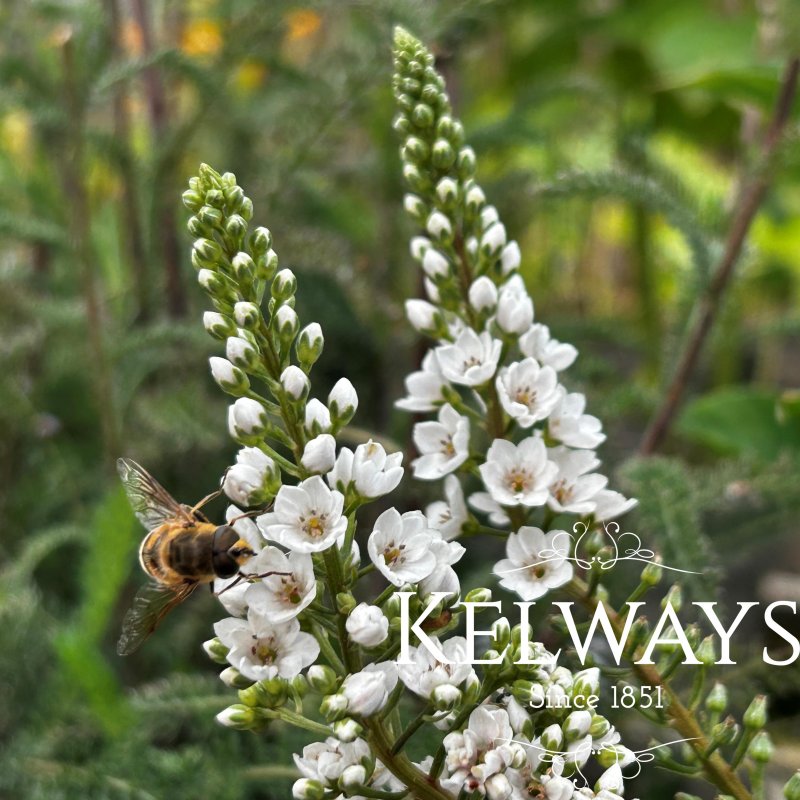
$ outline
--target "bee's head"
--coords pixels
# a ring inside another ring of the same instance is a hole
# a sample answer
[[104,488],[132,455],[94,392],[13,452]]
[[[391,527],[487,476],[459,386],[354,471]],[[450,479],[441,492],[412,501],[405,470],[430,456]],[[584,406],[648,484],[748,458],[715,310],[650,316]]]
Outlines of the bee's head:
[[213,536],[212,566],[216,575],[221,578],[228,578],[236,575],[242,565],[254,555],[253,551],[239,535],[231,525],[218,526]]

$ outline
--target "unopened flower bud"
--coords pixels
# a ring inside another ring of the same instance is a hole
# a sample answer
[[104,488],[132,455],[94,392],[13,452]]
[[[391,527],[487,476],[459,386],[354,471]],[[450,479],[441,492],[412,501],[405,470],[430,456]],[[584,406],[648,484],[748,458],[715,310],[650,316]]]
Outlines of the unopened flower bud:
[[473,176],[476,168],[476,158],[474,150],[468,146],[464,146],[459,152],[457,162],[457,168],[460,178],[464,180]]
[[280,377],[280,381],[283,388],[287,395],[294,400],[299,400],[303,398],[307,395],[310,388],[310,381],[304,372],[298,367],[294,365],[289,365],[282,373]]
[[304,425],[307,431],[313,435],[329,432],[332,426],[330,412],[327,407],[318,399],[312,398],[306,404]]
[[608,792],[618,795],[623,791],[623,783],[624,785],[622,770],[620,764],[612,764],[600,777],[595,785],[595,791],[599,793]]
[[324,344],[324,339],[321,327],[317,322],[312,322],[303,328],[298,337],[295,346],[297,356],[301,366],[307,371],[311,368],[321,355]]
[[454,149],[450,143],[446,139],[440,138],[435,141],[431,153],[431,159],[434,166],[440,169],[446,169],[453,165],[457,157]]
[[424,253],[422,260],[422,266],[424,271],[427,276],[433,279],[447,276],[450,272],[450,263],[444,255],[434,248],[430,247]]
[[216,339],[223,340],[236,333],[236,327],[230,318],[218,312],[212,311],[206,311],[203,315],[203,323],[207,332]]
[[405,308],[407,317],[411,325],[419,332],[432,332],[437,330],[441,324],[441,314],[438,308],[432,304],[424,300],[418,299],[410,299],[405,301]]
[[266,431],[268,423],[268,416],[263,406],[254,399],[241,397],[229,408],[229,433],[236,439],[246,443],[250,440],[262,437]]
[[222,277],[210,269],[203,268],[199,270],[197,277],[200,285],[212,296],[225,296],[227,293],[227,287]]
[[610,722],[603,716],[596,714],[592,718],[592,722],[589,733],[593,739],[600,739],[607,734],[611,727]]
[[496,286],[492,280],[486,276],[481,276],[474,281],[470,286],[468,295],[471,306],[477,311],[485,311],[493,309],[496,306],[498,298],[498,291]]
[[310,687],[307,679],[305,675],[300,674],[293,677],[290,682],[290,686],[293,693],[299,697],[304,697],[308,692]]
[[225,709],[216,716],[216,721],[224,726],[240,730],[247,730],[251,728],[256,721],[256,713],[253,708],[240,704],[234,704]]
[[276,252],[270,248],[263,256],[259,256],[257,264],[257,276],[260,280],[271,281],[278,271],[279,260]]
[[510,781],[504,773],[499,772],[492,775],[486,780],[484,784],[487,800],[507,800],[513,795],[514,791]]
[[225,231],[227,238],[237,246],[241,246],[247,230],[247,223],[241,215],[237,214],[233,214],[227,218],[225,225]]
[[486,231],[493,225],[499,221],[499,215],[495,206],[489,205],[483,208],[480,216],[482,229]]
[[295,294],[297,287],[297,282],[294,273],[289,269],[283,269],[275,275],[271,287],[271,295],[276,301],[281,303],[286,301]]
[[459,187],[457,182],[452,177],[444,177],[438,183],[436,187],[436,193],[439,203],[445,208],[452,208],[455,204],[458,198]]
[[464,603],[487,603],[491,601],[492,597],[491,589],[478,587],[468,592],[464,599]]
[[234,317],[238,326],[248,330],[256,329],[261,317],[259,306],[251,302],[240,301],[235,304],[234,309]]
[[248,371],[252,371],[257,368],[259,361],[259,354],[252,343],[238,336],[230,336],[226,343],[226,355],[229,361],[236,366]]
[[521,254],[519,246],[516,241],[511,241],[505,246],[501,252],[500,261],[502,274],[505,276],[518,269],[521,262]]
[[344,769],[339,779],[338,784],[341,789],[356,789],[364,785],[367,779],[366,768],[360,764],[352,764]]
[[723,722],[719,723],[712,728],[710,739],[713,744],[723,746],[731,743],[737,738],[739,731],[739,727],[734,718],[729,716]]
[[480,186],[473,184],[467,191],[465,197],[465,203],[467,211],[472,214],[478,214],[487,201],[484,193]]
[[224,684],[231,688],[240,689],[245,689],[253,685],[254,682],[250,679],[242,675],[238,670],[233,667],[228,667],[220,673],[220,678]]
[[197,212],[203,203],[203,199],[199,192],[189,189],[182,193],[182,200],[185,207],[192,212]]
[[238,397],[245,393],[249,388],[250,384],[247,375],[239,368],[235,366],[225,358],[217,357],[211,357],[209,360],[212,376],[221,389],[227,393]]
[[715,664],[717,657],[715,645],[713,636],[708,636],[703,639],[699,647],[696,648],[696,657],[704,666],[712,666]]
[[645,585],[651,587],[658,585],[662,578],[663,572],[663,567],[661,566],[660,557],[656,556],[656,561],[647,564],[642,571],[641,576],[641,582]]
[[328,408],[330,412],[333,423],[337,429],[347,424],[353,418],[358,406],[358,396],[351,382],[346,378],[340,378],[330,391],[328,398]]
[[227,664],[227,657],[229,650],[219,639],[215,637],[202,643],[203,649],[211,660],[218,664]]
[[363,732],[363,727],[351,718],[345,718],[333,723],[333,734],[342,742],[351,742],[358,738]]
[[244,282],[251,282],[255,277],[256,268],[252,257],[246,252],[241,251],[234,256],[232,262],[232,266],[234,274],[239,281]]
[[758,695],[753,700],[745,712],[743,718],[743,722],[745,727],[751,730],[759,730],[765,726],[767,722],[767,698],[763,695]]
[[264,256],[272,246],[272,236],[269,230],[262,226],[254,228],[250,238],[250,249],[255,256]]
[[429,238],[422,236],[416,236],[411,239],[409,249],[413,258],[418,261],[422,261],[427,250],[431,248],[432,244]]
[[288,305],[281,305],[278,309],[274,317],[275,324],[278,334],[282,341],[287,342],[293,341],[299,329],[299,319],[294,309]]
[[329,434],[320,434],[307,442],[305,446],[301,460],[303,467],[311,473],[322,474],[329,472],[333,468],[336,456],[335,451],[336,443],[334,437]]
[[582,738],[588,733],[592,723],[592,713],[584,710],[576,711],[570,713],[562,725],[562,729],[565,735],[566,741],[569,743]]
[[683,604],[683,599],[682,590],[679,584],[674,584],[663,599],[661,605],[662,610],[671,605],[676,613],[680,612]]
[[588,668],[575,674],[572,691],[572,697],[586,699],[592,696],[597,696],[600,688],[600,670],[597,668]]
[[509,622],[505,617],[501,617],[494,622],[491,627],[492,635],[492,647],[499,651],[503,651],[509,643],[511,636],[511,628]]
[[433,110],[428,104],[420,103],[413,107],[411,118],[415,125],[422,128],[426,128],[432,126],[435,119],[435,115]]
[[436,687],[431,694],[431,700],[435,709],[441,712],[454,710],[461,702],[463,696],[460,689],[448,683],[443,683]]
[[330,723],[344,717],[347,711],[348,705],[348,699],[342,694],[336,694],[330,694],[324,697],[320,707],[320,712]]
[[215,268],[221,259],[222,253],[221,248],[217,242],[208,238],[197,238],[193,244],[193,265],[210,268]]
[[800,800],[800,771],[797,771],[790,779],[784,787],[783,791],[785,800]]
[[433,239],[437,241],[449,241],[452,236],[452,226],[450,221],[446,215],[439,211],[434,211],[429,215],[426,225],[426,229]]
[[337,677],[335,671],[330,667],[326,665],[312,665],[307,672],[307,679],[312,689],[319,694],[330,694],[335,690],[337,683]]
[[295,800],[323,800],[326,790],[322,783],[316,780],[305,778],[295,781],[292,787],[292,795]]
[[716,683],[711,690],[706,698],[705,705],[706,709],[713,713],[721,714],[726,710],[728,703],[728,693],[726,687],[720,683]]
[[498,221],[486,230],[481,238],[480,247],[482,252],[489,258],[497,258],[505,246],[507,240],[505,226]]
[[772,760],[775,750],[774,746],[766,730],[756,734],[748,748],[748,754],[756,763],[765,764]]
[[556,723],[547,727],[542,733],[540,738],[543,747],[550,752],[560,752],[564,741],[562,728]]
[[411,193],[407,193],[404,197],[404,208],[414,221],[422,225],[429,214],[429,210],[426,204],[418,195]]

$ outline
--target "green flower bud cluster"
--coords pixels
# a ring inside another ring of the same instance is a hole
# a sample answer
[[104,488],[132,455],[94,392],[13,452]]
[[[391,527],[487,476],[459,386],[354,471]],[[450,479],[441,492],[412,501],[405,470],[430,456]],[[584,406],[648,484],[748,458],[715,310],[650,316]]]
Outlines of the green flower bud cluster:
[[412,252],[421,263],[429,281],[436,286],[436,300],[445,310],[457,311],[466,304],[468,285],[464,285],[464,264],[472,275],[488,275],[494,283],[499,283],[518,267],[519,249],[516,244],[507,242],[505,229],[492,206],[487,206],[485,195],[474,179],[475,153],[466,143],[463,126],[453,115],[443,78],[435,69],[433,56],[422,43],[406,31],[398,27],[395,34],[393,87],[397,110],[393,125],[402,141],[400,152],[403,163],[403,177],[409,191],[404,200],[405,210],[426,233],[412,242]]

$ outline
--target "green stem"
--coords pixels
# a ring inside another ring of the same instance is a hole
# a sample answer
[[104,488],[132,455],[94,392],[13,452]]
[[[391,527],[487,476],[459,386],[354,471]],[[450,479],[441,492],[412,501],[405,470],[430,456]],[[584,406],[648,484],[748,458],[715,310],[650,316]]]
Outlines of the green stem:
[[403,750],[404,746],[426,721],[426,719],[429,714],[430,709],[427,705],[408,725],[397,739],[392,747],[392,752],[397,753]]

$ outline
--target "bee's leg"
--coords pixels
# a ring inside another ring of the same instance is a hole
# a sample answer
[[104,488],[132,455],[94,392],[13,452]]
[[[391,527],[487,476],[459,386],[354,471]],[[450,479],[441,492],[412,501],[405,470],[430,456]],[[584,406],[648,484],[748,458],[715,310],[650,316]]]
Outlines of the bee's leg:
[[243,580],[256,579],[260,579],[274,575],[288,576],[292,573],[286,572],[269,571],[269,572],[258,574],[252,574],[239,572],[235,579],[226,587],[215,594],[218,596],[239,584]]
[[257,509],[246,512],[244,512],[236,516],[229,520],[227,524],[232,525],[236,522],[242,519],[254,517],[261,515],[266,512],[262,509]]

